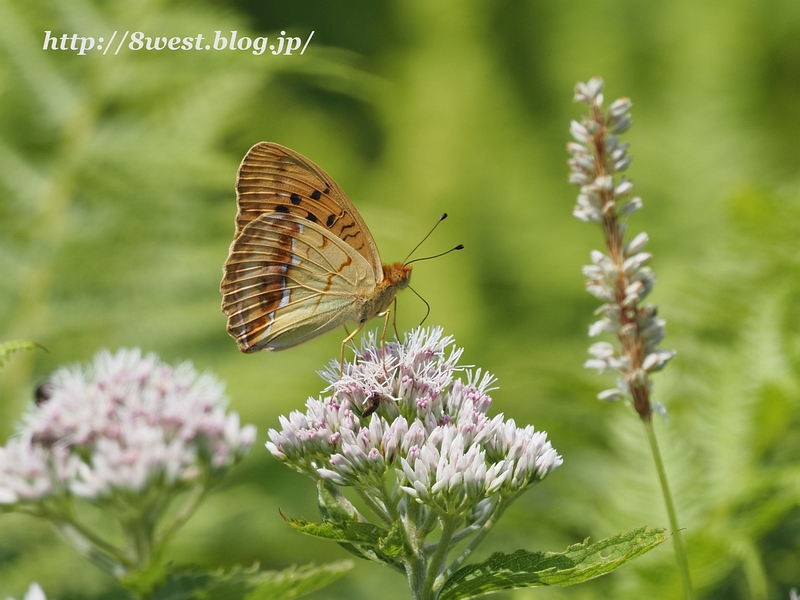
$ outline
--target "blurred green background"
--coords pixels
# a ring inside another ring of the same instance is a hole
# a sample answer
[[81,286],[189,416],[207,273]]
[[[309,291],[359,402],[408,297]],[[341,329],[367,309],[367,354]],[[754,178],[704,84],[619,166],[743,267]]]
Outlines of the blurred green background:
[[[480,558],[495,550],[563,550],[568,544],[667,522],[644,432],[630,409],[593,399],[611,381],[582,369],[595,300],[584,291],[580,267],[601,243],[600,231],[571,217],[576,191],[566,183],[567,124],[581,112],[571,101],[574,82],[602,75],[608,100],[626,95],[634,101],[630,175],[645,207],[631,219],[631,232],[648,231],[659,281],[653,296],[669,326],[665,345],[679,355],[656,380],[655,397],[669,408],[670,420],[657,426],[688,549],[694,581],[702,599],[785,599],[800,580],[800,6],[796,0],[614,1],[495,0],[175,1],[0,0],[0,339],[33,338],[50,351],[16,356],[0,374],[0,430],[8,436],[39,381],[61,364],[89,360],[100,347],[140,346],[172,361],[188,359],[226,379],[233,409],[259,427],[258,444],[173,541],[169,554],[177,563],[207,566],[260,563],[268,568],[348,557],[337,545],[295,534],[277,514],[316,518],[313,483],[276,462],[263,447],[268,428],[324,386],[315,371],[337,356],[342,336],[334,332],[287,352],[243,356],[225,330],[218,286],[233,231],[235,172],[246,150],[261,139],[282,143],[310,157],[335,178],[365,217],[386,261],[401,260],[445,210],[450,215],[423,250],[433,254],[463,241],[466,251],[414,266],[414,286],[434,307],[429,322],[441,325],[466,348],[465,359],[498,375],[494,410],[548,431],[565,464],[512,508],[481,548]],[[21,594],[36,579],[51,599],[118,598],[120,590],[37,521],[9,514],[0,518],[0,597]],[[238,30],[239,35],[315,35],[304,56],[257,56],[244,52],[120,52],[119,56],[41,50],[45,31],[107,37],[115,29],[172,37]],[[497,593],[497,599],[669,599],[682,597],[671,543],[607,576],[572,588]],[[346,578],[308,598],[407,599],[402,576],[363,561]],[[399,325],[409,330],[425,315],[422,303],[407,292],[400,297]]]

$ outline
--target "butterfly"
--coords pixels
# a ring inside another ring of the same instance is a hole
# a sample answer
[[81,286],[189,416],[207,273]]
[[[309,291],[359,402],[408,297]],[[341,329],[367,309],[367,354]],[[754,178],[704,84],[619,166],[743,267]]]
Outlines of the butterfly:
[[384,335],[391,305],[398,291],[408,287],[412,266],[404,263],[382,264],[377,246],[363,219],[340,187],[318,166],[295,151],[275,143],[260,142],[248,151],[239,168],[236,182],[237,204],[234,239],[224,265],[221,285],[222,311],[227,315],[227,329],[243,353],[250,353],[264,349],[272,351],[293,347],[354,320],[358,326],[342,343],[342,360],[345,346],[369,320],[377,316],[385,316]]

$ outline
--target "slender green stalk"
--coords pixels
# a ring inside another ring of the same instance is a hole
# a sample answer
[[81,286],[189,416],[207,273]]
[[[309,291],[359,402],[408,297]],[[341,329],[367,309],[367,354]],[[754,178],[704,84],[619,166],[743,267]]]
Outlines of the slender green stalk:
[[455,532],[455,523],[453,519],[446,516],[441,519],[442,533],[435,552],[428,564],[428,570],[424,585],[424,593],[423,597],[427,600],[434,598],[433,592],[434,584],[438,576],[443,569],[448,554],[451,548],[451,543],[452,537]]
[[80,531],[77,527],[70,523],[63,521],[59,521],[53,523],[57,530],[68,542],[78,552],[102,571],[116,578],[117,578],[126,571],[125,559],[117,553],[100,550],[93,540],[88,539],[84,531]]
[[359,497],[364,501],[372,512],[381,519],[384,524],[389,525],[395,520],[390,515],[386,507],[382,505],[382,503],[364,490],[359,489],[358,492]]
[[453,574],[469,557],[477,546],[488,534],[503,514],[508,506],[513,502],[515,498],[501,499],[497,506],[492,510],[490,518],[482,525],[480,529],[459,555],[438,578],[436,582],[436,586],[442,586]]
[[694,600],[695,596],[691,580],[686,552],[683,544],[680,530],[665,471],[658,446],[652,419],[642,419],[645,426],[660,482],[668,514],[676,557],[682,578],[685,598],[689,600]]
[[194,513],[200,502],[205,496],[208,489],[205,484],[201,484],[194,487],[190,492],[188,497],[185,502],[177,513],[167,525],[163,526],[160,532],[155,538],[154,543],[157,545],[161,545],[183,525]]

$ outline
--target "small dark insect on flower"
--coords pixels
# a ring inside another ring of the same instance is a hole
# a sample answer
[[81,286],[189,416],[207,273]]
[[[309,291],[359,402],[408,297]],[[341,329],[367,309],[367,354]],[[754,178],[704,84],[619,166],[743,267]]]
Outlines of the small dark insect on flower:
[[48,401],[51,397],[53,389],[52,383],[48,380],[45,380],[37,386],[34,392],[35,405],[39,406],[43,404]]
[[363,418],[367,418],[377,411],[379,407],[382,400],[390,400],[380,394],[375,392],[373,392],[365,399],[364,404],[364,410],[361,416]]

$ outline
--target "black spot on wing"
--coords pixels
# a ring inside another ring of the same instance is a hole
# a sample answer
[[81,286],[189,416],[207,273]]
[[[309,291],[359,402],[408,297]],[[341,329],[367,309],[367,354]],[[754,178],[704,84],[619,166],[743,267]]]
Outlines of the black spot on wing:
[[320,191],[315,189],[311,194],[311,198],[315,200],[316,200],[320,199],[321,195],[321,193]]
[[316,216],[313,213],[309,212],[308,211],[307,219],[310,221],[315,223],[319,221],[318,220]]
[[331,227],[335,221],[336,220],[336,216],[333,214],[332,214],[327,217],[326,224],[329,227]]
[[289,213],[289,208],[285,205],[278,205],[275,207],[275,211],[281,213]]
[[292,193],[290,197],[291,202],[295,205],[299,205],[301,201],[301,200],[300,196],[296,193]]

